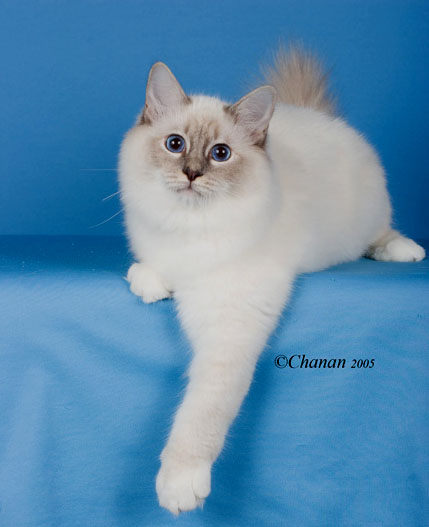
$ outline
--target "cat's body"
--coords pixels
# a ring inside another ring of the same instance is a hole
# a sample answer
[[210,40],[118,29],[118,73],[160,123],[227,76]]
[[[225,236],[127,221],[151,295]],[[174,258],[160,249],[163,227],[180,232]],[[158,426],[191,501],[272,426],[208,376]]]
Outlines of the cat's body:
[[[185,398],[177,413],[170,437],[162,455],[162,466],[157,479],[157,488],[160,504],[175,513],[195,508],[210,492],[210,468],[222,447],[227,430],[249,388],[257,359],[284,306],[297,273],[317,270],[367,254],[381,260],[413,261],[424,258],[424,249],[391,229],[391,209],[382,168],[372,147],[342,120],[331,115],[331,106],[322,91],[315,64],[296,57],[292,69],[283,61],[285,72],[272,83],[285,82],[294,87],[296,93],[282,98],[299,106],[277,102],[274,110],[273,90],[265,86],[231,106],[208,96],[187,97],[165,66],[158,64],[152,70],[143,117],[128,134],[122,146],[120,164],[121,188],[131,246],[138,262],[130,268],[128,275],[132,291],[149,303],[173,295],[177,301],[179,316],[192,344],[195,354],[190,370],[190,381]],[[214,145],[227,145],[231,157],[216,163],[211,151]],[[186,143],[183,152],[167,151],[166,142],[172,134]],[[306,97],[306,82],[319,89]]]

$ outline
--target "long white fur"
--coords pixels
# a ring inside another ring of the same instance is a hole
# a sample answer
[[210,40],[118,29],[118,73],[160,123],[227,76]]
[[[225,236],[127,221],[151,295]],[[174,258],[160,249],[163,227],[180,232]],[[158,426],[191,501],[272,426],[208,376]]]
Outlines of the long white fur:
[[[391,208],[383,169],[375,152],[365,139],[342,120],[316,109],[278,102],[271,120],[266,145],[267,155],[253,155],[251,173],[240,193],[220,195],[201,206],[180,198],[164,184],[162,171],[156,172],[147,164],[150,126],[136,125],[127,135],[122,146],[120,161],[120,178],[128,235],[137,261],[130,269],[128,276],[132,291],[149,303],[175,294],[179,316],[192,345],[194,353],[186,395],[176,414],[170,436],[161,457],[162,463],[156,484],[160,505],[176,514],[199,506],[210,492],[210,473],[212,465],[222,448],[227,431],[249,388],[257,359],[287,300],[296,273],[320,270],[331,265],[356,259],[366,253],[378,259],[410,261],[424,258],[424,249],[391,229]],[[214,97],[197,96],[189,107],[170,119],[186,119],[186,112],[197,111],[203,116],[219,116],[223,111],[223,103]],[[168,123],[161,124],[168,133]]]

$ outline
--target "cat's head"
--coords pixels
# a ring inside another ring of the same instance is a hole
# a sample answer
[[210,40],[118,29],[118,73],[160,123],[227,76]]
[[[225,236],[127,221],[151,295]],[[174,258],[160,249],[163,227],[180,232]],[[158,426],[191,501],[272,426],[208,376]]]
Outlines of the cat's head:
[[254,173],[261,164],[266,163],[265,142],[268,126],[275,106],[275,90],[270,86],[263,86],[249,93],[234,104],[227,104],[216,98],[204,96],[187,96],[167,66],[157,62],[151,69],[147,85],[145,106],[132,132],[133,143],[141,158],[139,164],[147,177],[153,178],[178,200],[187,203],[206,202],[224,196],[233,196],[239,194],[245,186],[255,184],[255,178],[264,178],[263,174],[258,175]]

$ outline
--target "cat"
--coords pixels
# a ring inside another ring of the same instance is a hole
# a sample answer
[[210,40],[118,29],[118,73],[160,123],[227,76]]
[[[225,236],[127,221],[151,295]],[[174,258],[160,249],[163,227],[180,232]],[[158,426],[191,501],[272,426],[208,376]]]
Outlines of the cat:
[[267,70],[267,85],[262,85],[232,104],[204,95],[187,95],[167,66],[159,62],[152,67],[148,79],[144,109],[122,143],[119,159],[120,187],[128,238],[135,260],[127,274],[131,291],[149,303],[173,296],[177,303],[179,318],[194,350],[185,397],[178,409],[167,444],[161,453],[161,466],[155,484],[160,505],[175,514],[201,506],[211,489],[211,467],[223,447],[225,436],[251,384],[255,364],[286,303],[295,275],[366,256],[381,261],[420,261],[425,255],[423,248],[391,228],[391,209],[383,168],[372,146],[336,114],[319,61],[307,53],[293,50],[288,54],[280,50],[273,68]]

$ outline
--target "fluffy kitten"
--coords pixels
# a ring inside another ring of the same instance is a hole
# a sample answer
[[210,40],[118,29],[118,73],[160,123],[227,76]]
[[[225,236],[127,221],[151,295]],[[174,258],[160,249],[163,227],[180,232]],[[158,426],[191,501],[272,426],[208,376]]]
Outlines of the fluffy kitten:
[[120,154],[120,182],[129,240],[137,261],[127,272],[131,291],[149,303],[174,295],[180,319],[194,349],[186,395],[177,412],[168,442],[161,455],[162,464],[156,482],[159,504],[176,514],[197,507],[210,494],[210,469],[222,448],[225,436],[249,388],[257,359],[287,300],[295,275],[366,256],[385,261],[418,261],[425,257],[423,248],[391,229],[391,208],[383,170],[376,153],[363,137],[333,114],[333,104],[325,90],[323,74],[314,58],[294,52],[290,58],[280,53],[275,68],[267,73],[271,86],[261,86],[232,105],[213,97],[186,95],[169,69],[160,62],[151,67],[144,110],[134,127],[125,135]]

